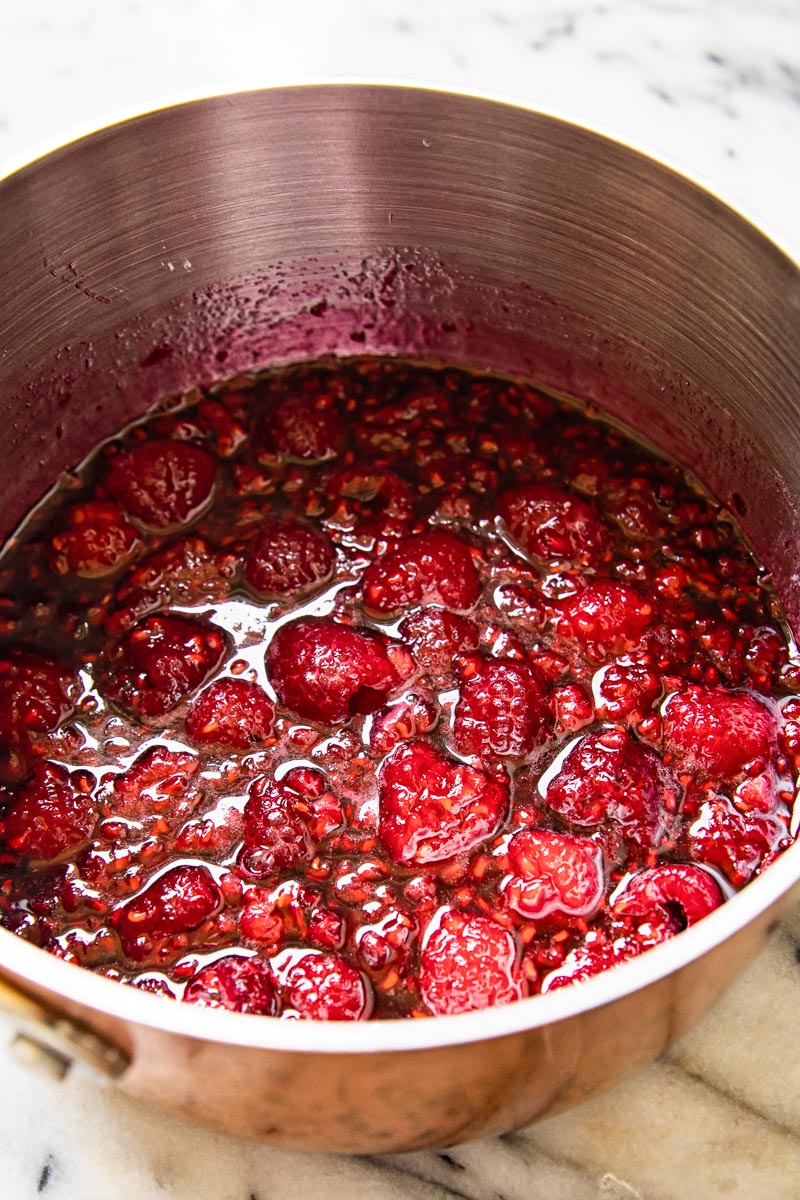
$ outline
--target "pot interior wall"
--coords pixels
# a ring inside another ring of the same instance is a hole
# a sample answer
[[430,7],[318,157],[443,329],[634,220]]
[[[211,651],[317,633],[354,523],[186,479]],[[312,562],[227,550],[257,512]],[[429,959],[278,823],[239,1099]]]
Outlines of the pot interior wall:
[[770,565],[793,624],[800,610],[797,558],[800,497],[800,275],[794,265],[738,216],[694,186],[620,145],[547,117],[470,98],[398,88],[329,86],[246,94],[165,110],[101,132],[39,161],[0,185],[0,257],[5,285],[0,301],[0,471],[3,499],[0,533],[7,534],[61,471],[74,465],[101,439],[170,392],[271,362],[366,352],[406,354],[505,371],[594,402],[685,462],[737,513],[758,554]]

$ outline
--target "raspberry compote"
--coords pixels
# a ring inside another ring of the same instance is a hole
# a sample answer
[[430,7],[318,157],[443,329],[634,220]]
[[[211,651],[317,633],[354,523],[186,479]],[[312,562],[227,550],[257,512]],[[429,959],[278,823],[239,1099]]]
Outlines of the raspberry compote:
[[340,1020],[459,1013],[579,982],[673,936],[718,906],[789,845],[800,744],[800,670],[775,597],[727,512],[681,470],[594,416],[519,383],[459,371],[366,359],[266,373],[181,398],[104,445],[33,513],[0,560],[0,921],[49,952],[132,986],[190,1003],[251,1013]]

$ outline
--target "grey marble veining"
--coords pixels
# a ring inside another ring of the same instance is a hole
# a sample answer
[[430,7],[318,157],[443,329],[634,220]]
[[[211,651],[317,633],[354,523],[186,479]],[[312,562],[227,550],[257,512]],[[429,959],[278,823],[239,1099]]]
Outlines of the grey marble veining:
[[[591,1104],[530,1129],[444,1151],[361,1158],[304,1155],[258,1145],[199,1129],[178,1118],[148,1110],[78,1067],[61,1083],[33,1075],[4,1054],[0,1111],[3,1132],[2,1195],[9,1200],[102,1200],[189,1200],[286,1200],[324,1195],[359,1200],[658,1200],[796,1200],[800,1192],[800,1057],[795,1053],[800,980],[798,957],[800,909],[798,905],[756,962],[712,1014],[662,1060]],[[313,1097],[309,1098],[309,1121],[313,1121]]]
[[[407,79],[496,93],[593,124],[669,159],[751,213],[784,244],[800,254],[800,2],[793,0],[409,0],[309,0],[291,6],[252,0],[32,0],[26,3],[0,3],[0,41],[5,51],[0,83],[0,163],[18,163],[71,134],[178,97],[318,77]],[[320,1195],[374,1200],[695,1200],[797,1200],[800,1195],[800,1055],[796,1050],[800,989],[800,905],[779,928],[767,949],[708,1019],[658,1063],[590,1105],[525,1131],[449,1150],[371,1159],[318,1157],[265,1148],[197,1129],[174,1117],[149,1111],[77,1068],[61,1083],[29,1073],[8,1054],[9,1022],[0,1019],[0,1197],[4,1200],[212,1200],[306,1200]]]
[[0,5],[0,41],[8,49],[0,82],[0,166],[120,116],[190,95],[324,77],[404,79],[497,93],[597,125],[675,162],[745,207],[795,249],[799,248],[800,158],[797,151],[799,121],[800,5],[797,0],[451,0],[309,0],[293,5],[264,4],[262,0],[70,0],[29,0],[25,2]]

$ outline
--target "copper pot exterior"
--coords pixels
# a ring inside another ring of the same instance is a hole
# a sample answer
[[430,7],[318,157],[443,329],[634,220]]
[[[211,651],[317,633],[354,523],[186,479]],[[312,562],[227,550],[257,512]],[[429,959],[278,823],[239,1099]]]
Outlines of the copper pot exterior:
[[[103,131],[48,156],[0,184],[0,409],[1,532],[6,535],[56,476],[164,393],[259,366],[330,354],[395,353],[504,371],[592,401],[692,467],[737,512],[756,551],[768,563],[795,628],[800,607],[797,545],[800,495],[800,271],[740,216],[686,180],[628,148],[553,118],[479,99],[411,89],[337,85],[226,96],[159,112]],[[374,1152],[450,1143],[510,1128],[578,1103],[654,1057],[702,1015],[758,949],[800,872],[800,846],[700,926],[599,980],[502,1009],[456,1018],[297,1030],[306,1023],[191,1011],[79,971],[0,931],[0,974],[118,1045],[130,1061],[119,1082],[133,1093],[224,1128],[302,1148]]]

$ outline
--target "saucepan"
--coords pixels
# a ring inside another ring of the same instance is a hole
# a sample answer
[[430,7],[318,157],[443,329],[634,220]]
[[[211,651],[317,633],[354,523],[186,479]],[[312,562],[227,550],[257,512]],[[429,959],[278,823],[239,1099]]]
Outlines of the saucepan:
[[[769,567],[793,628],[800,622],[800,269],[752,225],[698,186],[630,148],[550,116],[474,97],[394,87],[336,85],[292,88],[217,97],[164,110],[102,130],[34,163],[0,183],[0,526],[5,536],[54,479],[112,432],[171,392],[261,366],[331,355],[391,354],[493,369],[593,403],[690,467],[737,513],[752,546]],[[592,980],[500,1008],[430,1020],[345,1023],[286,1021],[181,1005],[91,974],[0,930],[0,987],[19,1022],[19,1046],[64,1070],[72,1057],[85,1056],[131,1094],[232,1131],[305,1149],[377,1152],[451,1143],[510,1129],[580,1102],[653,1058],[696,1022],[758,951],[800,877],[799,844],[724,906],[674,939]]]

